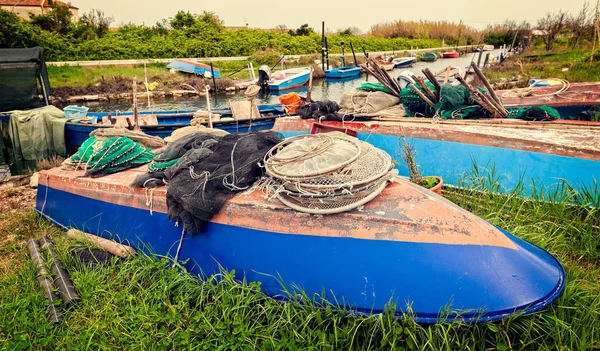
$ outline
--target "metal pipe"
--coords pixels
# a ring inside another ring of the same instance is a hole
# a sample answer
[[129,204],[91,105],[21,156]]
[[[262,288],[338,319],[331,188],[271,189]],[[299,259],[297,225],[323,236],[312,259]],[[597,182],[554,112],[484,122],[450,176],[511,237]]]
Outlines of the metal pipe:
[[321,49],[322,57],[321,61],[322,65],[322,70],[325,71],[325,49],[326,51],[325,44],[325,23],[323,20],[322,25],[322,43],[321,41],[322,46]]
[[57,255],[52,241],[48,237],[44,237],[39,240],[39,244],[42,249],[47,251],[47,256],[50,261],[50,266],[51,270],[54,274],[55,278],[54,282],[57,288],[60,297],[66,308],[67,308],[75,303],[82,301],[76,290],[67,270],[62,265]]
[[211,69],[211,74],[213,82],[213,86],[215,94],[217,93],[216,79],[215,77],[213,64],[211,61],[210,65]]
[[352,42],[350,42],[350,46],[354,60],[354,63],[356,67],[359,67],[359,65],[357,61],[356,55],[354,50]]
[[57,303],[58,299],[54,292],[54,286],[52,282],[48,277],[49,273],[47,269],[38,244],[37,240],[31,239],[26,243],[29,250],[32,261],[37,271],[37,279],[41,289],[49,302],[48,311],[48,320],[52,323],[60,323],[62,320],[62,315],[54,304]]

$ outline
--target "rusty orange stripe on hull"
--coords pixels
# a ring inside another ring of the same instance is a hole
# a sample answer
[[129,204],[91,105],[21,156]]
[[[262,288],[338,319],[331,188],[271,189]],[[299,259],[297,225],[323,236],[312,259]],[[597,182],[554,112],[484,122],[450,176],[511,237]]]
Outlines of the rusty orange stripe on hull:
[[[256,191],[240,194],[229,201],[211,221],[217,223],[277,233],[319,236],[441,244],[494,246],[516,249],[515,244],[496,228],[480,218],[461,209],[447,200],[411,183],[404,179],[398,179],[397,183],[390,185],[382,194],[359,210],[329,216],[314,216],[291,210],[276,200],[266,200],[260,191]],[[166,213],[166,191],[164,187],[153,190],[132,188],[128,186],[143,168],[126,171],[96,179],[82,177],[82,172],[77,172],[54,169],[40,173],[40,184],[55,189],[98,200],[123,206]]]

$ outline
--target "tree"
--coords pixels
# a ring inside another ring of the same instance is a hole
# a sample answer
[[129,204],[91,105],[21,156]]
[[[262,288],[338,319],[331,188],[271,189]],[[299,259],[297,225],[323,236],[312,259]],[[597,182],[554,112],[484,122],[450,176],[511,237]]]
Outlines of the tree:
[[282,24],[281,24],[279,25],[278,25],[274,28],[277,32],[282,33],[286,33],[288,30],[286,25]]
[[196,23],[196,16],[192,14],[188,11],[184,12],[185,11],[179,11],[174,17],[170,19],[170,26],[174,29],[183,29],[191,27]]
[[199,16],[197,20],[200,22],[207,24],[212,27],[218,30],[222,30],[223,28],[223,21],[213,12],[211,12],[203,11],[203,14]]
[[80,23],[91,28],[95,32],[98,37],[102,37],[108,32],[110,25],[114,22],[114,18],[111,16],[106,16],[102,10],[92,9],[90,12],[83,15],[80,20]]
[[362,32],[358,27],[352,26],[354,27],[349,27],[345,29],[340,29],[339,28],[338,33],[342,35],[353,36],[359,36]]
[[582,41],[585,36],[593,33],[593,16],[591,15],[588,2],[584,2],[583,6],[579,13],[576,15],[569,16],[566,22],[566,26],[572,31],[572,37],[571,37],[568,45],[574,48]]
[[308,24],[303,24],[297,29],[296,30],[296,36],[308,36],[312,33],[314,32],[312,28],[309,28]]
[[555,42],[560,31],[565,28],[566,22],[568,15],[566,12],[560,11],[554,14],[550,13],[547,13],[546,16],[538,20],[537,25],[538,29],[542,32],[542,37],[544,41],[546,50],[548,51],[552,50]]
[[30,20],[32,24],[38,26],[44,30],[51,31],[56,33],[65,34],[69,33],[72,28],[72,13],[67,5],[58,4],[49,1],[52,9],[47,14],[35,15],[30,12]]

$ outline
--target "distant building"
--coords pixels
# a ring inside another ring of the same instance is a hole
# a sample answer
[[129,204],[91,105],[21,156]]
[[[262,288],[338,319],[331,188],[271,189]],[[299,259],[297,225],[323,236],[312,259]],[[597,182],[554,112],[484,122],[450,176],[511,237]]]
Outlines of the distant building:
[[[29,14],[32,13],[35,15],[47,14],[51,10],[51,6],[48,0],[0,0],[0,8],[3,10],[15,13],[25,20],[29,20],[30,18]],[[64,5],[69,8],[73,15],[73,21],[79,21],[79,9],[69,3],[65,3],[61,1],[55,0],[51,2],[57,5]]]

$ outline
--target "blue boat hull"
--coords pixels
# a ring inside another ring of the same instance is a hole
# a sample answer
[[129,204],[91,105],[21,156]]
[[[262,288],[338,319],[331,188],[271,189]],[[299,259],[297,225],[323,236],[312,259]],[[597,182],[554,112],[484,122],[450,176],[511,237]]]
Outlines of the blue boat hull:
[[[141,128],[146,134],[163,138],[170,136],[173,130],[189,125],[195,110],[183,110],[178,111],[141,112],[140,115],[149,114],[157,115],[158,126],[142,126]],[[249,122],[215,122],[214,127],[232,133],[262,130],[267,130],[272,128],[276,117],[285,116],[282,105],[260,105],[258,107],[262,117],[267,119],[253,121],[251,125]],[[73,150],[78,148],[88,138],[90,133],[101,126],[92,124],[68,123],[65,126],[65,142],[68,150]],[[110,114],[112,116],[130,116],[134,113],[129,111],[127,112],[96,112],[88,113],[88,116],[101,118]],[[221,117],[231,117],[231,110],[227,108],[212,110],[216,113],[221,114]]]
[[[490,178],[498,181],[502,192],[510,192],[519,185],[524,185],[523,195],[531,195],[535,192],[543,191],[552,193],[565,181],[576,189],[594,188],[600,177],[600,160],[583,157],[567,156],[553,153],[554,149],[550,149],[546,152],[530,151],[536,148],[516,149],[522,145],[518,140],[511,143],[490,138],[483,144],[473,142],[465,136],[465,142],[460,142],[407,136],[409,128],[405,128],[400,134],[393,131],[386,133],[381,126],[379,130],[366,128],[356,137],[384,150],[392,156],[400,175],[408,177],[409,173],[405,163],[401,158],[404,137],[414,147],[421,173],[427,175],[436,175],[442,177],[445,184],[460,186],[476,164],[479,168],[479,177]],[[291,123],[276,123],[275,129],[288,137],[309,133],[308,122],[295,121]],[[356,129],[358,128],[347,123],[346,128]]]
[[326,78],[341,79],[356,78],[360,77],[361,73],[361,68],[353,66],[346,66],[344,67],[336,68],[325,71]]
[[[275,298],[286,299],[281,283],[293,291],[293,286],[299,287],[311,297],[324,293],[324,299],[338,302],[356,312],[370,314],[383,312],[388,303],[397,304],[396,314],[399,318],[410,307],[419,323],[430,323],[457,318],[451,311],[461,311],[459,318],[467,322],[478,322],[502,319],[517,312],[530,313],[542,309],[559,296],[565,284],[565,273],[560,263],[545,251],[502,231],[514,248],[485,245],[437,244],[375,239],[370,239],[281,233],[210,222],[201,235],[185,236],[179,258],[191,273],[209,275],[220,273],[220,269],[235,270],[237,278],[260,282],[262,291]],[[45,186],[44,175],[40,175],[36,210],[65,228],[76,228],[108,238],[116,238],[148,253],[174,257],[182,229],[169,221],[166,214],[130,207],[79,195]],[[320,219],[304,219],[309,223]]]

